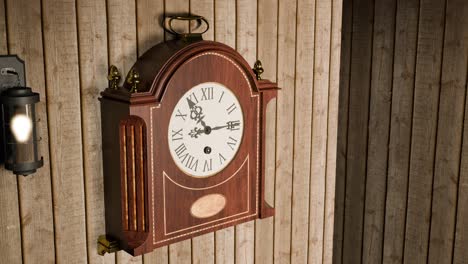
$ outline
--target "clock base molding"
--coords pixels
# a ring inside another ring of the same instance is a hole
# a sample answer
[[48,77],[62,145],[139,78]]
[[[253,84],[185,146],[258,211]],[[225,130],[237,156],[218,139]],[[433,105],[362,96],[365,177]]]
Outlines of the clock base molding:
[[158,44],[149,50],[137,60],[125,79],[124,85],[120,85],[121,76],[116,67],[112,66],[109,72],[109,87],[101,95],[104,186],[106,234],[98,239],[99,253],[112,252],[121,249],[135,256],[150,252],[159,247],[249,221],[274,216],[274,210],[265,200],[265,149],[266,107],[269,101],[276,98],[278,86],[267,80],[260,80],[261,64],[257,63],[254,71],[236,51],[226,45],[212,41],[196,40],[186,41],[179,39]]

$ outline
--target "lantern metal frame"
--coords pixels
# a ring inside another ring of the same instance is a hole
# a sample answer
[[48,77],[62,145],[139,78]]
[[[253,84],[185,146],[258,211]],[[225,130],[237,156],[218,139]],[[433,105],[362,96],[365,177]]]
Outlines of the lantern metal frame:
[[[26,176],[36,172],[38,168],[42,167],[44,162],[42,157],[39,158],[36,112],[36,105],[39,101],[39,94],[34,92],[28,87],[26,87],[24,61],[15,55],[11,56],[0,56],[0,158],[0,162],[4,164],[5,169],[13,171],[14,174]],[[19,141],[10,127],[10,123],[13,118],[23,113],[31,123],[30,133],[24,142]]]

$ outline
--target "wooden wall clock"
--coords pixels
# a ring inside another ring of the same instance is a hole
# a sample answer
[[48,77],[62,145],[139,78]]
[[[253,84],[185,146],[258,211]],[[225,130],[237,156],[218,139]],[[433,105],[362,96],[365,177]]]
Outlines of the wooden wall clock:
[[[161,43],[153,47],[138,59],[127,76],[123,86],[119,86],[120,76],[115,66],[110,67],[109,86],[101,95],[105,199],[106,235],[99,238],[100,253],[122,249],[133,255],[140,255],[162,246],[255,219],[273,216],[275,210],[266,203],[264,198],[265,162],[265,116],[267,103],[277,95],[277,85],[267,80],[260,80],[261,66],[258,62],[254,69],[233,49],[221,43],[202,40],[201,34],[177,34],[177,39]],[[203,17],[192,16],[188,17],[169,17],[170,21],[177,19],[204,21]],[[175,33],[169,26],[168,31]]]

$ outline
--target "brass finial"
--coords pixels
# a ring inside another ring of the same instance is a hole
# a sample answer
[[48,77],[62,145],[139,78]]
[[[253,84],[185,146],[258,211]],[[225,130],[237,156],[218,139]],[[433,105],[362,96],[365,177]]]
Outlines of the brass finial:
[[263,66],[262,68],[262,64],[260,60],[257,60],[254,65],[254,66],[253,70],[256,75],[257,80],[261,80],[261,75],[264,71]]
[[108,74],[109,88],[117,90],[120,83],[121,77],[121,75],[118,69],[115,65],[111,65],[109,68]]
[[137,93],[138,91],[138,86],[140,82],[140,76],[138,72],[133,68],[132,68],[128,75],[126,80],[128,84],[131,84],[131,87],[130,92],[133,93]]
[[106,253],[113,253],[119,251],[119,249],[118,242],[116,241],[111,239],[105,235],[101,235],[98,239],[97,248],[98,252],[97,253],[101,256],[102,256]]

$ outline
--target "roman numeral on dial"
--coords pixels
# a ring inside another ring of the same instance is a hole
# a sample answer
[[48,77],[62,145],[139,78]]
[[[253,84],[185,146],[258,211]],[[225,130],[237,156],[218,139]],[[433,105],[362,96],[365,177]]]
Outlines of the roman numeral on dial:
[[235,110],[237,109],[237,105],[236,107],[235,103],[234,103],[228,107],[227,110],[228,114],[230,114]]
[[183,155],[182,154],[181,161],[183,164],[184,162],[184,166],[194,171],[197,171],[198,165],[198,159],[197,159],[188,153],[187,153]]
[[205,87],[200,91],[202,91],[202,95],[201,99],[202,101],[207,100],[212,100],[214,98],[213,93],[214,95],[213,87]]
[[183,121],[185,121],[185,119],[187,116],[187,114],[183,114],[180,110],[177,110],[176,117],[178,117],[182,118]]
[[183,129],[179,129],[181,130],[172,130],[172,141],[182,140],[183,138],[183,133],[182,135]]
[[219,158],[219,161],[221,165],[226,161],[226,158],[220,153],[218,154]]
[[212,170],[212,159],[208,159],[210,160],[205,160],[204,165],[203,172],[207,172]]
[[239,141],[230,136],[228,139],[227,144],[231,149],[232,150],[234,150],[236,145],[237,145],[238,142]]
[[194,92],[192,92],[188,97],[187,99],[195,103],[196,105],[199,101]]

